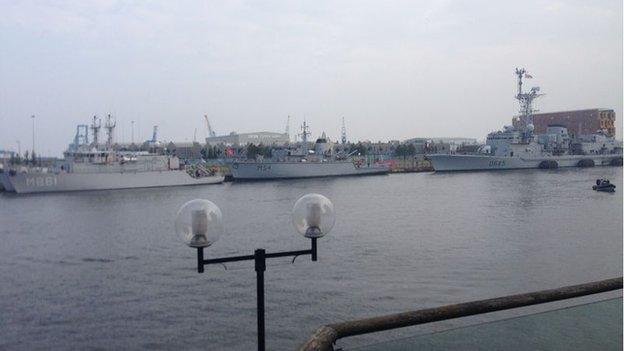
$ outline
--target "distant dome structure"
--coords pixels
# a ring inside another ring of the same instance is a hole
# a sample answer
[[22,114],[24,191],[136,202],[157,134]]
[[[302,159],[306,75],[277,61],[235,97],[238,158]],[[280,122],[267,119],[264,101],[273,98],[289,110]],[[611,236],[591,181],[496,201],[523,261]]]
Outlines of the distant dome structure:
[[328,139],[325,132],[322,132],[322,134],[316,141],[316,143],[327,143],[328,141]]
[[322,134],[316,141],[314,149],[315,153],[319,155],[330,155],[332,152],[333,147],[333,143],[330,141],[325,132],[322,133]]

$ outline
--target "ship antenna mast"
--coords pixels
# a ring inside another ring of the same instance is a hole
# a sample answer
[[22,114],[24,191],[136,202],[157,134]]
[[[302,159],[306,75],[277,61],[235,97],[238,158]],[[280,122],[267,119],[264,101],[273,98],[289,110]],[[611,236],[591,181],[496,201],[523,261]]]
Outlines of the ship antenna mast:
[[108,114],[106,120],[105,124],[105,128],[107,132],[107,148],[111,148],[113,144],[114,130],[116,126],[116,120],[114,120],[110,114]]
[[99,120],[94,114],[93,119],[93,121],[91,127],[93,135],[93,145],[97,148],[99,141],[99,133],[101,126],[101,120]]
[[342,144],[346,144],[347,142],[347,138],[345,122],[344,116],[342,119],[341,137],[341,142]]
[[302,139],[302,144],[304,155],[307,156],[308,152],[308,136],[310,135],[309,128],[305,120],[305,118],[302,127],[301,126],[302,131],[300,135],[301,135]]
[[521,125],[523,129],[525,141],[531,138],[533,130],[533,113],[537,111],[532,108],[533,100],[543,95],[539,93],[540,89],[539,87],[532,87],[529,92],[523,92],[522,87],[523,82],[522,79],[525,78],[529,79],[533,77],[523,68],[520,69],[516,68],[515,73],[517,75],[518,83],[518,93],[516,97],[520,105],[520,111]]
[[290,115],[288,115],[287,121],[285,129],[285,134],[286,134],[289,141],[290,143]]

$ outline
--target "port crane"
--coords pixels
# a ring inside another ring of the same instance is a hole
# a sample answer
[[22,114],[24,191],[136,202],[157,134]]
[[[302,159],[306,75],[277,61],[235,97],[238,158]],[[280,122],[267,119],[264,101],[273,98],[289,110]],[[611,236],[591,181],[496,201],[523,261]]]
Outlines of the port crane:
[[157,141],[158,125],[154,125],[153,128],[153,132],[151,141],[152,143],[156,143]]
[[217,136],[215,132],[213,130],[210,123],[207,115],[205,113],[204,118],[206,122],[208,133],[209,137],[215,137]]

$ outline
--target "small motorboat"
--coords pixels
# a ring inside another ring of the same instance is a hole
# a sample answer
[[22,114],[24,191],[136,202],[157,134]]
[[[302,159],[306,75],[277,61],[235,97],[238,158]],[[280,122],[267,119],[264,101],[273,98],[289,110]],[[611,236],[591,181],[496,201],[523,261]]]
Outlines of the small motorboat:
[[611,182],[607,179],[597,179],[596,181],[596,185],[593,186],[592,189],[597,191],[610,192],[614,192],[616,187],[615,185],[610,183]]

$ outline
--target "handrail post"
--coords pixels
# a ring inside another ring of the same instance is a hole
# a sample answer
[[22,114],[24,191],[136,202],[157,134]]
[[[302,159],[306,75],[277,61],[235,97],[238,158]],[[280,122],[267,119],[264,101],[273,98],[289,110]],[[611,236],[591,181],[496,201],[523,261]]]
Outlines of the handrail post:
[[257,312],[258,346],[258,351],[265,351],[265,321],[264,292],[264,273],[266,269],[266,253],[264,249],[257,249],[254,254],[255,258],[255,270],[257,274]]

